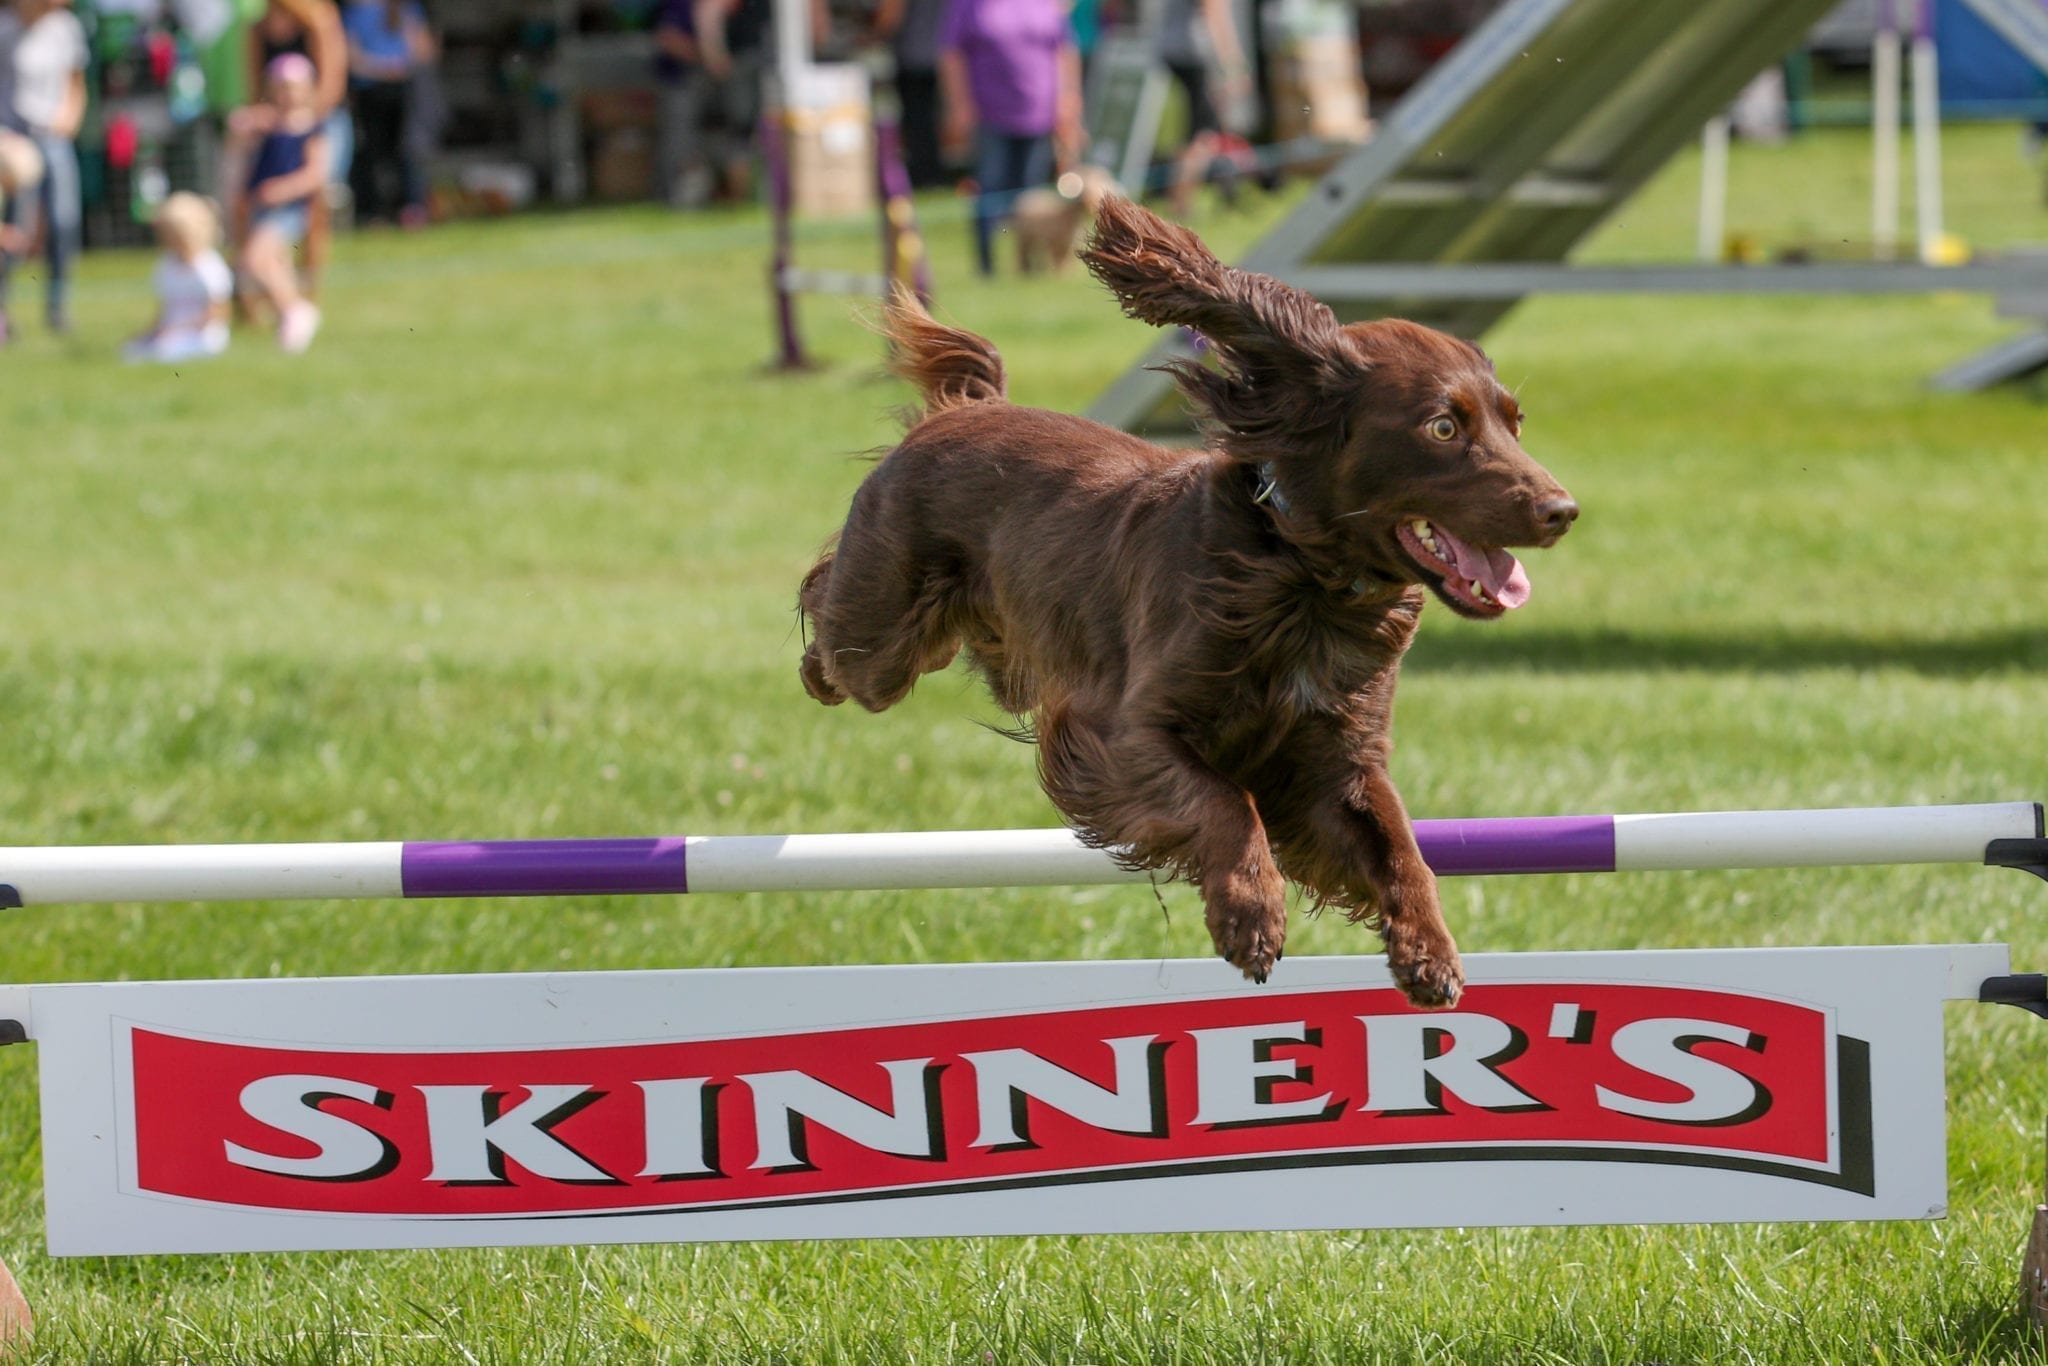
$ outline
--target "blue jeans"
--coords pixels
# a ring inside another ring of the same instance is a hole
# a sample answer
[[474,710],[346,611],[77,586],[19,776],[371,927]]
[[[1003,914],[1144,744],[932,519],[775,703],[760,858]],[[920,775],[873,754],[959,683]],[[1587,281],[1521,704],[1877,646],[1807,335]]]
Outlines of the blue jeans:
[[974,220],[979,268],[984,277],[994,273],[993,238],[997,224],[1009,215],[1020,192],[1043,184],[1051,179],[1054,163],[1051,135],[1016,135],[985,127],[977,130],[975,176],[979,189]]
[[[32,193],[9,196],[5,218],[9,225],[32,233],[37,222],[46,224],[47,275],[45,289],[45,312],[52,325],[60,326],[66,321],[70,263],[80,250],[82,213],[79,166],[74,143],[41,130],[27,130],[46,163],[43,179]],[[4,310],[15,257],[0,251],[0,310]],[[30,216],[30,199],[34,200],[35,216]]]
[[353,161],[355,139],[353,121],[347,106],[345,102],[330,113],[322,126],[327,143],[329,161],[328,184],[347,186]]
[[309,220],[309,200],[300,200],[288,204],[257,207],[252,211],[250,221],[251,232],[259,228],[267,228],[279,234],[287,246],[298,246],[306,236]]

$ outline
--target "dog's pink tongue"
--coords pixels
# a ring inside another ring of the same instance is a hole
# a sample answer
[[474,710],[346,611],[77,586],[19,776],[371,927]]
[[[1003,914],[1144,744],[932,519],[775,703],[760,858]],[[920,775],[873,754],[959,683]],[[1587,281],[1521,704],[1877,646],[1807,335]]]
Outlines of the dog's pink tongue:
[[1467,545],[1438,527],[1435,532],[1439,540],[1451,549],[1458,574],[1467,582],[1476,581],[1483,585],[1490,596],[1505,609],[1512,609],[1523,605],[1531,596],[1531,583],[1516,557],[1504,549],[1496,548],[1482,552]]

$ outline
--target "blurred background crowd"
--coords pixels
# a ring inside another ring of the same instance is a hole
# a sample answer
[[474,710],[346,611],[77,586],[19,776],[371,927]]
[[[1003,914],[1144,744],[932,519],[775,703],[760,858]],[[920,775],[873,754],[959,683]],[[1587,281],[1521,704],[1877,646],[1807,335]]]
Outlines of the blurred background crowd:
[[[778,92],[775,0],[0,0],[0,126],[16,136],[0,161],[0,320],[12,266],[29,255],[46,262],[48,323],[62,331],[70,259],[83,247],[165,242],[161,210],[180,191],[209,200],[242,278],[243,301],[308,334],[330,235],[346,224],[410,226],[537,205],[656,200],[685,210],[761,196],[765,156],[804,212],[851,212],[873,201],[872,128],[896,127],[911,184],[979,188],[980,267],[991,270],[990,232],[1021,192],[1089,163],[1138,192],[1169,188],[1182,207],[1200,180],[1274,176],[1372,134],[1366,105],[1397,97],[1497,5],[1484,0],[791,0],[792,19],[821,64],[814,87]],[[1848,0],[1765,85],[1740,128],[1763,135],[1811,121],[1868,119],[1858,100],[1830,103],[1834,82],[1867,60],[1880,0]],[[2044,79],[1957,2],[1929,0],[1928,15],[1941,32],[1941,91],[1947,116],[2044,119]],[[762,112],[772,99],[788,112],[766,140]],[[38,175],[12,177],[6,166],[34,160]]]

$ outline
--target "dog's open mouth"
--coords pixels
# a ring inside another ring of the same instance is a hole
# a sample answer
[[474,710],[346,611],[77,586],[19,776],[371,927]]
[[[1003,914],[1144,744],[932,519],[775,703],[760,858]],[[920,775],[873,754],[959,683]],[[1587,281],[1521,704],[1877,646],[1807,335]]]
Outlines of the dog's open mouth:
[[1447,601],[1475,616],[1498,616],[1527,602],[1532,585],[1518,559],[1503,548],[1474,548],[1427,521],[1419,518],[1402,522],[1396,532],[1401,545],[1418,566],[1438,579],[1437,588]]

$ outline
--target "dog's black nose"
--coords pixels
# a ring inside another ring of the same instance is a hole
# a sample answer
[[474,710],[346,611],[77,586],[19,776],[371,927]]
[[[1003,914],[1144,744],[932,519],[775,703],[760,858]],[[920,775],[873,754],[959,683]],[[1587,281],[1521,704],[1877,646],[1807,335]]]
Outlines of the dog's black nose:
[[1566,497],[1547,500],[1537,506],[1536,515],[1545,535],[1552,537],[1562,536],[1568,530],[1579,514],[1579,507],[1573,499]]

